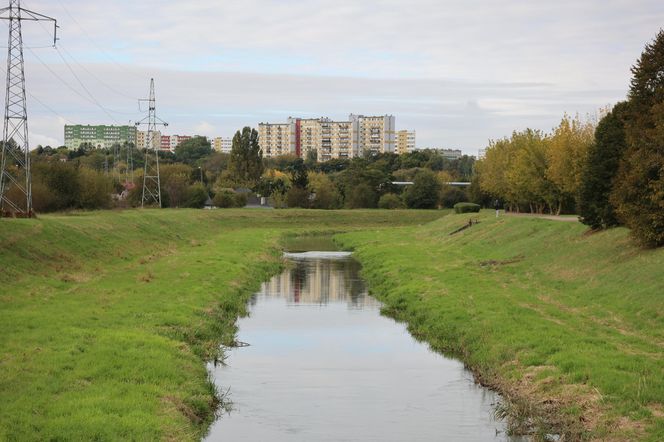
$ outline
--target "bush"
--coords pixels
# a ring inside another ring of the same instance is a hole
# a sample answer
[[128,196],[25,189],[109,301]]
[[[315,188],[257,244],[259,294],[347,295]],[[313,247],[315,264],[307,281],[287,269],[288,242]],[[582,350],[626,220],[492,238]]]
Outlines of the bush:
[[223,190],[218,192],[213,199],[214,206],[221,208],[244,207],[247,201],[247,196],[244,194],[238,194],[229,190]]
[[286,203],[289,208],[299,207],[302,208],[307,208],[310,202],[309,200],[310,192],[305,188],[293,186],[288,191],[286,195]]
[[381,209],[400,209],[405,207],[404,203],[399,196],[393,193],[389,193],[384,195],[379,199],[378,206]]
[[208,197],[207,191],[203,185],[199,183],[188,186],[186,194],[187,198],[186,201],[185,206],[191,208],[203,208]]
[[245,207],[247,205],[248,199],[248,195],[245,193],[236,193],[235,196],[235,206],[233,207],[241,208]]
[[480,211],[481,206],[477,204],[473,203],[463,202],[461,202],[454,205],[454,209],[455,213],[459,214],[464,213],[476,213]]

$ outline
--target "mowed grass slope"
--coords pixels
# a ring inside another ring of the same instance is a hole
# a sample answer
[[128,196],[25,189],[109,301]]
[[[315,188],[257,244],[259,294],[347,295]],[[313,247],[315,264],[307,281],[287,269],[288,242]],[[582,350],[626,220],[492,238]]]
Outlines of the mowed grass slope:
[[43,216],[36,220],[0,220],[0,440],[192,440],[201,438],[213,416],[215,397],[203,363],[217,355],[219,342],[233,340],[236,317],[244,313],[247,297],[269,275],[280,267],[278,244],[283,234],[314,231],[390,228],[397,225],[426,223],[442,215],[437,212],[216,210],[139,210]]
[[537,426],[542,437],[549,432],[566,435],[566,440],[590,439],[613,440],[664,440],[664,250],[641,250],[635,247],[624,228],[589,235],[583,224],[511,217],[497,219],[491,214],[483,213],[479,224],[450,237],[449,233],[467,222],[468,215],[451,215],[427,225],[339,235],[337,239],[344,245],[355,249],[373,293],[386,303],[385,312],[408,323],[413,334],[429,342],[433,348],[462,357],[484,383],[499,388],[512,402],[502,409],[516,427]]

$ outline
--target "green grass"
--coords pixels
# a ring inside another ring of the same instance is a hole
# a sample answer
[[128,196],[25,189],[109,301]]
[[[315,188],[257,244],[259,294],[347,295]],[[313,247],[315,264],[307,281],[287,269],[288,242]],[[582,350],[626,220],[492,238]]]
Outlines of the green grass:
[[584,439],[664,441],[664,250],[641,250],[635,247],[625,228],[589,235],[582,224],[516,217],[495,218],[492,211],[480,214],[481,223],[452,236],[448,234],[467,222],[468,215],[451,215],[426,225],[347,233],[336,237],[341,244],[355,250],[373,294],[385,302],[385,313],[407,322],[413,335],[429,342],[434,349],[460,357],[484,383],[500,390],[510,399],[506,414],[517,420],[531,417],[541,433],[557,432],[572,440]]
[[203,362],[218,356],[219,343],[233,340],[237,316],[244,314],[247,297],[270,274],[280,268],[278,246],[284,235],[322,231],[372,230],[427,223],[443,215],[433,211],[272,211],[239,209],[210,211],[183,210],[99,212],[43,216],[36,220],[0,220],[0,430],[0,440],[193,440],[201,438],[214,415],[215,396]]

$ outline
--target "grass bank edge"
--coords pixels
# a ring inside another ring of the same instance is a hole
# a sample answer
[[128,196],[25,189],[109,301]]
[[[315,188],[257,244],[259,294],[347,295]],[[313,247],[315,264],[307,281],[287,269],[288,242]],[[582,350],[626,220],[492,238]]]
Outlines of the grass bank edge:
[[[385,303],[384,313],[407,324],[411,333],[417,338],[428,342],[434,350],[460,358],[474,373],[478,381],[502,393],[507,400],[496,412],[509,418],[514,431],[535,430],[535,436],[544,439],[552,434],[564,435],[567,440],[587,439],[618,440],[630,439],[657,440],[664,435],[661,400],[651,404],[651,412],[628,410],[629,405],[617,406],[618,400],[607,399],[593,383],[593,374],[584,382],[575,381],[570,373],[555,366],[550,370],[539,370],[526,363],[509,366],[485,348],[493,341],[483,344],[475,329],[452,319],[462,316],[482,321],[491,321],[491,312],[483,310],[481,298],[464,300],[471,315],[450,304],[446,305],[426,288],[412,284],[411,280],[421,277],[441,291],[451,291],[439,296],[454,296],[455,285],[436,281],[435,271],[458,276],[464,272],[462,266],[451,263],[436,265],[423,261],[418,261],[426,269],[418,276],[418,269],[407,268],[414,273],[400,276],[411,263],[397,258],[398,253],[411,258],[417,254],[427,256],[431,263],[449,254],[450,259],[468,260],[462,253],[474,254],[472,260],[481,256],[489,271],[469,271],[465,284],[480,283],[481,290],[491,293],[494,286],[507,285],[521,292],[555,286],[558,281],[553,281],[541,270],[543,259],[535,259],[533,273],[526,278],[513,274],[508,265],[523,259],[523,250],[503,244],[500,237],[492,238],[490,234],[498,224],[507,223],[516,228],[522,236],[541,240],[544,248],[551,247],[546,242],[558,238],[568,246],[587,249],[606,254],[614,248],[628,248],[621,253],[631,253],[645,261],[654,271],[664,260],[664,251],[640,250],[630,243],[625,228],[587,236],[585,226],[546,220],[497,219],[488,211],[482,214],[481,223],[464,232],[449,236],[454,229],[468,220],[466,215],[452,215],[424,226],[400,228],[400,236],[393,235],[394,231],[370,235],[360,232],[337,235],[334,239],[343,246],[354,250],[373,295]],[[514,300],[501,293],[501,301],[508,303],[526,303],[526,295],[518,294]],[[643,382],[653,382],[661,358],[649,366],[655,368]],[[563,281],[562,289],[580,281]],[[512,346],[516,355],[521,350],[518,342]],[[504,247],[509,250],[507,257],[497,251]],[[583,394],[597,396],[586,403]],[[611,261],[611,256],[602,256],[600,262]],[[560,262],[554,262],[554,267],[565,268]],[[578,403],[574,402],[572,391],[578,395]],[[504,336],[507,340],[520,338],[516,336]],[[652,305],[664,307],[659,300]],[[546,381],[551,383],[545,388],[540,388]],[[657,330],[653,330],[655,337],[661,336]],[[661,324],[661,316],[653,323]],[[657,386],[661,392],[661,381]]]

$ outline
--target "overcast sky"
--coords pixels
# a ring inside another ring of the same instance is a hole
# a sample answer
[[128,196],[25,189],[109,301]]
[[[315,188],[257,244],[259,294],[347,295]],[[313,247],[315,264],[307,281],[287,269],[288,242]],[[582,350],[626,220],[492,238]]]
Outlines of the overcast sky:
[[664,24],[664,0],[464,0],[324,0],[218,0],[160,1],[28,0],[22,6],[59,19],[59,49],[48,48],[50,27],[24,21],[25,51],[31,145],[63,143],[63,124],[122,124],[142,119],[136,99],[147,96],[150,76],[155,78],[158,116],[171,124],[163,133],[231,136],[239,127],[266,122],[283,122],[288,116],[346,118],[349,113],[396,115],[397,129],[416,129],[418,147],[459,148],[472,155],[489,141],[526,127],[550,131],[566,113],[584,115],[625,98],[632,64]]

